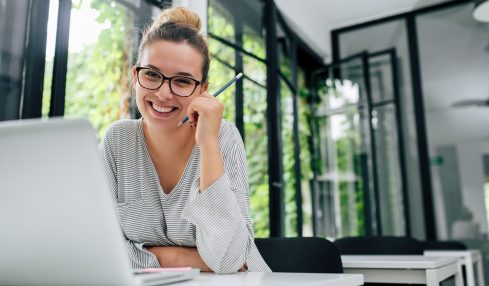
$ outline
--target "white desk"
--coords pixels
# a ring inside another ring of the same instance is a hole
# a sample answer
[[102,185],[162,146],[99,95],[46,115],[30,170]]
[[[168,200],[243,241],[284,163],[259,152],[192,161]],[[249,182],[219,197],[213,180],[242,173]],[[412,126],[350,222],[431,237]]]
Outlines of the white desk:
[[424,284],[431,286],[438,286],[440,282],[454,275],[455,277],[456,286],[462,286],[461,268],[456,257],[429,257],[421,255],[341,255],[344,273],[353,273],[364,274],[364,282],[381,283]]
[[363,285],[363,276],[358,274],[327,274],[305,273],[271,273],[250,272],[246,273],[241,273],[222,275],[217,275],[209,273],[201,273],[198,277],[188,281],[174,284],[176,286],[200,286],[204,285],[209,286],[293,286],[311,286],[315,285],[334,286],[356,286]]
[[482,257],[480,251],[475,249],[473,250],[435,250],[425,251],[424,254],[426,256],[436,256],[451,257],[455,257],[459,258],[460,265],[465,267],[467,276],[467,286],[475,286],[474,263],[477,270],[478,286],[485,286],[484,276],[482,263]]

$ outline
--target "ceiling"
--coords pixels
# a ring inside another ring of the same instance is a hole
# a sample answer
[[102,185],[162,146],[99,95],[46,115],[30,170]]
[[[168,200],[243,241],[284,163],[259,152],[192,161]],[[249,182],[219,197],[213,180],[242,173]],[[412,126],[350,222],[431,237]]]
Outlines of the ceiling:
[[331,49],[330,34],[331,30],[385,17],[394,15],[445,2],[449,2],[449,0],[340,0],[305,0],[301,1],[291,0],[274,0],[277,6],[288,23],[301,37],[323,60],[326,63],[331,61]]

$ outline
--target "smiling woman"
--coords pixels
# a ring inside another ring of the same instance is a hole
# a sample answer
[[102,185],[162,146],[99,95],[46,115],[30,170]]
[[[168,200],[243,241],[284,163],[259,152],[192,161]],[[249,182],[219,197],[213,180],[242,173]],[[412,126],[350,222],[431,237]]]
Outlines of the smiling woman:
[[[136,93],[136,100],[139,110],[149,127],[159,129],[174,129],[178,126],[178,121],[187,114],[190,103],[193,99],[191,95],[200,94],[206,90],[207,86],[202,75],[207,73],[207,69],[203,72],[201,68],[205,63],[200,52],[192,46],[170,41],[153,40],[153,42],[149,42],[140,53],[139,66],[133,68],[133,82]],[[181,128],[177,130],[181,133]],[[164,73],[169,75],[165,77]],[[167,28],[172,28],[171,25]]]
[[[164,10],[144,34],[140,44],[137,63],[132,69],[133,84],[137,106],[142,116],[140,120],[120,120],[110,126],[104,140],[104,153],[114,198],[119,207],[121,222],[132,264],[135,268],[188,266],[218,273],[231,273],[239,271],[252,271],[269,272],[269,268],[260,255],[254,242],[254,234],[249,212],[249,192],[246,157],[242,140],[235,126],[223,119],[224,104],[207,92],[207,77],[210,59],[206,41],[200,33],[200,19],[195,13],[185,8],[176,7]],[[179,120],[188,115],[191,124],[180,125]]]

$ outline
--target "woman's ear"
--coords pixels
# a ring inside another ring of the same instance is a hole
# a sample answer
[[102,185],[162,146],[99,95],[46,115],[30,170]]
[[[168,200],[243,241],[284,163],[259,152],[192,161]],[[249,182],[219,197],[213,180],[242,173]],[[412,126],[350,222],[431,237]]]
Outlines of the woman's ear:
[[135,64],[132,68],[131,72],[132,74],[132,81],[131,81],[133,86],[136,85],[137,81],[137,73],[136,66]]

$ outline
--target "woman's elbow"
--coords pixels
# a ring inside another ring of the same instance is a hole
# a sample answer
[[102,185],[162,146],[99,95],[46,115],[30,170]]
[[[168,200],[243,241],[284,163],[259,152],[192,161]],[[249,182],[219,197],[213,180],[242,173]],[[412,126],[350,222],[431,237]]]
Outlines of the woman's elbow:
[[246,265],[246,252],[242,253],[239,254],[241,255],[231,256],[225,256],[216,263],[212,263],[214,264],[209,266],[214,273],[219,274],[229,274],[236,273],[241,271],[245,271]]
[[214,269],[210,268],[213,270],[215,274],[231,274],[236,273],[242,271],[243,268],[244,270],[244,266],[239,264],[233,265],[224,265],[224,264],[217,267]]

